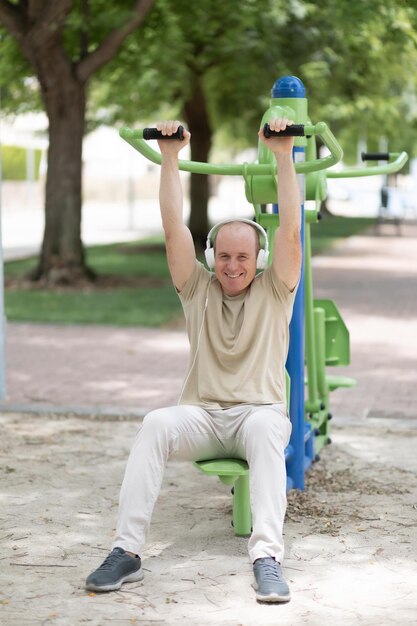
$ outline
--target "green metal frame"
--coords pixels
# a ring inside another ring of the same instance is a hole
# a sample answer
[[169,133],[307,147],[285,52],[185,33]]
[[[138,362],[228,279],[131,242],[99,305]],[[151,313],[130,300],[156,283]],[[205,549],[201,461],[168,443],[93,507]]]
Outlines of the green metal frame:
[[[269,189],[272,182],[269,177],[276,175],[276,165],[269,156],[264,156],[260,148],[260,163],[226,164],[215,164],[193,161],[179,160],[179,169],[197,174],[238,175],[243,176],[245,180],[254,175],[268,178],[266,184]],[[319,135],[331,153],[330,155],[319,159],[315,159],[309,162],[297,163],[295,167],[297,173],[306,173],[326,169],[339,162],[343,155],[343,151],[327,125],[323,121],[313,125],[305,125],[305,133],[311,135]],[[157,164],[161,165],[161,154],[150,146],[143,138],[143,130],[136,130],[125,127],[119,131],[120,136],[149,160]],[[271,107],[274,111],[282,107]],[[277,201],[275,196],[269,202]],[[263,202],[255,199],[249,202]]]
[[404,151],[397,153],[390,153],[389,161],[385,164],[374,166],[369,166],[361,168],[345,168],[339,171],[330,171],[326,172],[326,178],[349,178],[369,176],[384,174],[384,175],[398,172],[406,163],[408,159],[408,154]]
[[[319,300],[314,298],[311,259],[311,236],[310,225],[317,221],[321,203],[327,196],[327,178],[361,177],[392,173],[402,169],[408,158],[407,152],[400,153],[391,153],[388,163],[376,166],[357,168],[348,168],[338,171],[331,170],[308,173],[306,177],[306,199],[315,201],[315,210],[305,211],[304,283],[305,295],[305,355],[307,396],[305,402],[306,421],[310,424],[315,433],[315,452],[319,453],[322,447],[330,441],[329,431],[330,409],[330,393],[341,387],[354,387],[357,381],[349,377],[326,374],[326,366],[334,366],[349,365],[350,359],[349,332],[334,302],[330,300]],[[306,159],[315,161],[316,156],[316,145],[313,137],[307,140]]]

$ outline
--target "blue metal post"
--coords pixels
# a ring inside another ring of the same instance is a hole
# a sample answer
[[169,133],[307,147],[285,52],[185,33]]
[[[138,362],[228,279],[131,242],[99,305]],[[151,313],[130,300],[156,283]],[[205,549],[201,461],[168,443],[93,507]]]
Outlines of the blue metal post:
[[[291,380],[290,407],[290,414],[292,425],[292,433],[290,442],[293,452],[287,462],[287,482],[288,488],[304,489],[305,459],[305,428],[304,405],[304,262],[303,260],[300,282],[294,304],[292,320],[290,326],[290,344],[286,367]],[[272,89],[272,99],[280,99],[279,105],[286,103],[297,111],[300,107],[296,106],[289,100],[282,102],[282,99],[305,99],[305,89],[301,80],[293,76],[286,76],[277,80]],[[304,185],[304,176],[299,176],[302,199],[301,209],[302,215],[302,229],[301,233],[303,252],[304,254],[304,202],[305,198]],[[303,161],[305,157],[305,147],[295,146],[293,150],[293,157],[295,161]],[[305,123],[307,119],[295,119],[295,123]],[[278,213],[278,205],[274,205],[274,211]]]

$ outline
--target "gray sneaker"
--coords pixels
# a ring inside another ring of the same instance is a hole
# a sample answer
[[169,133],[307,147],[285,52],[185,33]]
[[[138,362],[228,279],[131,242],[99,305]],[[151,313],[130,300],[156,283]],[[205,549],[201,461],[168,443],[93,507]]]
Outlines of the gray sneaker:
[[283,576],[280,564],[271,557],[258,558],[253,565],[253,570],[255,578],[254,587],[256,591],[256,597],[258,601],[271,603],[278,602],[288,602],[290,599],[290,593],[289,588]]
[[141,561],[140,557],[132,558],[123,548],[115,547],[98,568],[87,577],[86,582],[86,589],[96,591],[111,591],[120,589],[121,585],[126,582],[136,582],[142,580],[144,575],[141,565]]

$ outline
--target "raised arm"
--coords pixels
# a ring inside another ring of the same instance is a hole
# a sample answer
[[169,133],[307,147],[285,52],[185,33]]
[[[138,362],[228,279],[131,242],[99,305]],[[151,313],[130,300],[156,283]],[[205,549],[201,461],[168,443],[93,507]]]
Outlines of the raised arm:
[[[273,137],[266,139],[262,128],[259,132],[259,137],[274,154],[277,164],[278,190],[278,200],[280,225],[275,234],[272,264],[273,269],[278,276],[287,286],[292,291],[296,286],[300,276],[302,257],[301,239],[300,235],[301,227],[301,199],[292,157],[293,137]],[[284,118],[269,121],[270,128],[276,131],[283,130],[294,122]]]
[[[191,135],[185,128],[183,141],[173,140],[160,140],[158,143],[162,157],[159,197],[161,215],[165,236],[168,265],[174,285],[180,292],[193,272],[195,261],[195,250],[191,232],[184,223],[183,216],[183,196],[178,167],[178,152],[189,143]],[[175,121],[157,123],[157,128],[165,135],[169,136],[176,132],[180,123]]]

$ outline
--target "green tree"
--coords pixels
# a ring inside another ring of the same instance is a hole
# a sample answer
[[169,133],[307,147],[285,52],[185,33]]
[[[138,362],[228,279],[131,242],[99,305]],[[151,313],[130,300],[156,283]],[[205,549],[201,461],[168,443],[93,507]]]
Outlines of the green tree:
[[[50,144],[46,207],[46,228],[37,277],[68,281],[86,272],[80,235],[81,207],[81,142],[85,127],[86,88],[89,84],[88,118],[94,119],[97,108],[106,109],[107,121],[133,124],[158,117],[181,116],[192,132],[191,159],[209,161],[214,139],[228,148],[253,144],[261,114],[268,104],[270,89],[277,76],[297,74],[307,86],[311,119],[328,121],[341,139],[348,155],[355,155],[357,138],[365,132],[370,142],[377,142],[382,133],[390,140],[390,149],[414,148],[416,136],[416,3],[401,0],[234,0],[189,2],[185,0],[158,0],[149,12],[153,0],[106,2],[101,0],[14,1],[0,0],[0,19],[23,53],[18,57],[12,37],[1,31],[0,82],[4,101],[17,110],[45,106],[50,122]],[[207,208],[210,189],[208,177],[193,175],[191,181],[191,213],[190,224],[195,240],[204,241],[208,227]],[[36,75],[38,83],[27,79]]]
[[[112,119],[131,123],[149,116],[170,115],[181,116],[191,131],[191,159],[209,161],[214,136],[230,146],[253,144],[261,115],[268,104],[270,89],[275,79],[285,74],[296,74],[306,85],[311,117],[315,122],[322,118],[332,125],[346,148],[348,159],[354,160],[358,137],[365,133],[372,145],[383,133],[392,141],[391,149],[410,148],[416,117],[406,93],[415,93],[416,35],[416,11],[401,0],[335,0],[278,2],[273,0],[246,1],[226,0],[218,4],[207,0],[191,4],[184,0],[161,0],[141,31],[141,37],[132,37],[115,63],[108,66],[96,92],[102,105],[112,100]],[[208,226],[207,209],[209,194],[209,179],[203,176],[191,175],[191,207],[190,226],[195,240],[204,241]],[[121,83],[130,85],[128,90],[116,89]],[[409,126],[400,123],[406,118]]]
[[[6,30],[1,33],[2,53],[1,66],[6,68],[11,56],[17,60],[17,78],[14,82],[10,67],[6,98],[17,100],[27,94],[28,77],[36,77],[42,102],[49,121],[49,142],[45,210],[45,228],[40,260],[33,277],[51,282],[71,282],[92,274],[85,265],[81,233],[81,180],[82,144],[85,128],[85,113],[88,82],[97,71],[114,57],[127,37],[141,25],[152,6],[154,0],[121,1],[107,4],[104,0],[22,0],[16,1],[0,0],[0,21]],[[19,55],[9,35],[11,35],[19,50]]]
[[[262,111],[266,104],[273,79],[279,75],[283,67],[273,38],[268,17],[271,5],[279,6],[283,12],[287,10],[287,2],[266,0],[225,0],[219,4],[208,0],[191,3],[186,0],[160,0],[141,32],[141,37],[132,37],[114,64],[109,65],[98,78],[93,89],[101,106],[112,100],[109,119],[130,122],[165,113],[181,117],[191,132],[191,159],[205,162],[209,160],[214,137],[229,134],[228,147],[254,140]],[[189,224],[195,241],[205,243],[208,226],[207,208],[210,191],[210,178],[192,173],[190,185],[191,216]],[[130,89],[123,91],[115,87],[121,83],[129,85]]]
[[404,149],[414,152],[417,138],[417,111],[415,95],[417,88],[415,68],[417,61],[417,18],[416,3],[399,0],[369,0],[365,2],[354,0],[322,0],[303,4],[304,9],[295,13],[286,25],[283,45],[290,55],[292,66],[305,84],[310,98],[310,111],[313,118],[328,119],[344,146],[346,159],[351,162],[355,161],[358,138],[366,138],[371,149],[378,149],[379,140],[384,135],[393,151]]

